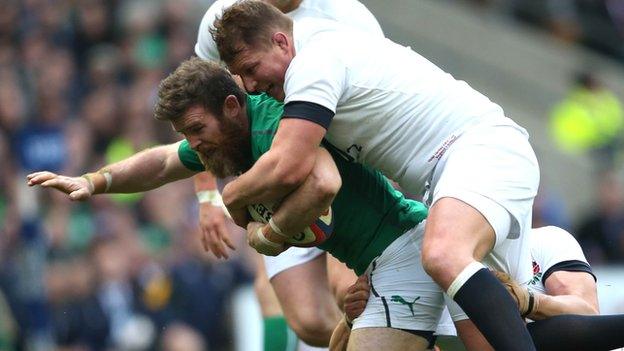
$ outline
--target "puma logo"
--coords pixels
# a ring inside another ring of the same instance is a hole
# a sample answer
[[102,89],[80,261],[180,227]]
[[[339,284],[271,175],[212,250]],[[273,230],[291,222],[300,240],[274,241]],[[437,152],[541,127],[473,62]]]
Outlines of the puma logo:
[[417,300],[418,301],[420,298],[420,296],[415,298],[414,301],[410,302],[406,301],[403,297],[396,295],[392,295],[390,301],[392,302],[401,303],[399,304],[407,305],[411,312],[412,316],[414,316],[414,313],[413,306]]

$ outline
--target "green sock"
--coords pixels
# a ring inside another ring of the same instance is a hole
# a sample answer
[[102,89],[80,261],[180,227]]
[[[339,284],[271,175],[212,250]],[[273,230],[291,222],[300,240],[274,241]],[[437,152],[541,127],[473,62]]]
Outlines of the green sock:
[[264,317],[264,351],[292,351],[296,350],[298,341],[294,332],[289,328],[283,315]]

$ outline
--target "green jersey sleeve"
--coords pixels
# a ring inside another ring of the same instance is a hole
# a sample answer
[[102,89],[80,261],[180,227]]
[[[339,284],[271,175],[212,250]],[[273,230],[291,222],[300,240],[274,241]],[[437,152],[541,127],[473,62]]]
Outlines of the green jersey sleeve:
[[187,140],[183,140],[180,144],[178,148],[178,156],[183,165],[188,169],[193,171],[200,172],[205,170],[204,166],[201,162],[196,152],[190,148],[190,146]]

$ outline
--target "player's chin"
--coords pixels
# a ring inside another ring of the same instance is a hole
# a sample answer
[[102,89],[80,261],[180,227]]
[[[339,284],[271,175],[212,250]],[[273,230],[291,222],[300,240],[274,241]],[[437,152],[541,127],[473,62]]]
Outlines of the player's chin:
[[283,90],[274,85],[271,85],[267,91],[267,94],[279,101],[284,101],[285,97],[285,94]]

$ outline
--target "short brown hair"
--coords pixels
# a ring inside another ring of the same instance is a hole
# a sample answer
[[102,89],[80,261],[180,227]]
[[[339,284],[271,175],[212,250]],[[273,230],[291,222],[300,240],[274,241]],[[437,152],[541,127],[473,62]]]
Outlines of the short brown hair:
[[160,83],[158,91],[158,100],[154,111],[156,119],[171,121],[175,120],[183,116],[189,108],[199,105],[216,116],[221,116],[225,98],[230,95],[234,95],[243,107],[246,101],[245,94],[232,78],[231,74],[217,63],[194,57],[185,61],[172,73]]
[[235,60],[237,55],[246,48],[253,48],[260,49],[269,47],[271,42],[271,36],[274,31],[284,31],[292,34],[293,21],[281,12],[274,6],[258,0],[243,0],[237,2],[225,9],[221,17],[216,19],[214,23],[214,28],[210,28],[210,32],[217,46],[221,59],[229,65]]

